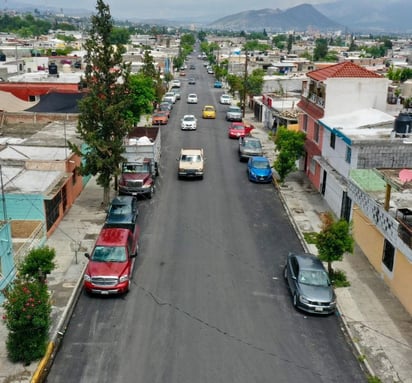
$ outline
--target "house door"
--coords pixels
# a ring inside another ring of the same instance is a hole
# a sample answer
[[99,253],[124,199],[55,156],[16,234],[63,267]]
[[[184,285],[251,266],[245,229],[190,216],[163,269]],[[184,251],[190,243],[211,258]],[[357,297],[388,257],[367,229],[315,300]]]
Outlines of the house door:
[[352,202],[350,198],[348,197],[347,192],[343,192],[342,198],[341,211],[341,218],[347,221],[348,222],[350,222],[351,214],[351,210]]
[[324,197],[325,194],[326,186],[327,177],[327,173],[324,169],[323,174],[323,179],[321,185],[321,193]]

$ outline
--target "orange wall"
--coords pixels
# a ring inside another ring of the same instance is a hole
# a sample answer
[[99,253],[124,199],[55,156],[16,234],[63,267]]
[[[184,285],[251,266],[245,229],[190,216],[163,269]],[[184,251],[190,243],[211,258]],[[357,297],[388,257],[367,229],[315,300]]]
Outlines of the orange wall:
[[412,315],[412,277],[412,264],[400,251],[396,251],[394,265],[392,275],[385,273],[383,269],[382,259],[384,242],[384,237],[376,227],[368,219],[356,205],[353,210],[353,234],[356,242],[377,272],[381,275],[392,292],[399,300],[408,312]]

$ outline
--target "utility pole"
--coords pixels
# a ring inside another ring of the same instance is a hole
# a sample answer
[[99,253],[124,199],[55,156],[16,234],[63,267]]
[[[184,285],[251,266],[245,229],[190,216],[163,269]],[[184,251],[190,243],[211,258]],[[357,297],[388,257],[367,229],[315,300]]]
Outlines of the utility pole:
[[245,61],[243,85],[243,92],[242,109],[242,113],[243,117],[245,117],[246,101],[246,90],[247,76],[248,58],[248,52],[246,49],[245,54]]

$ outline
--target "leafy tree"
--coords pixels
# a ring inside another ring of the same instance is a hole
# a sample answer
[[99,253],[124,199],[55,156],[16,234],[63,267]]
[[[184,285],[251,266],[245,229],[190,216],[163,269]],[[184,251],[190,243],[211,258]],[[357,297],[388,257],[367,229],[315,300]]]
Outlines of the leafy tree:
[[247,76],[245,85],[245,90],[248,95],[253,96],[260,95],[262,92],[264,80],[264,71],[261,69],[255,69],[252,73],[251,75]]
[[142,115],[147,114],[152,112],[153,108],[154,101],[156,100],[156,87],[157,81],[151,77],[146,76],[142,73],[138,73],[130,76],[130,81],[129,85],[130,89],[129,100],[131,104],[128,110],[128,113],[133,124],[139,123]]
[[350,223],[343,219],[334,222],[333,215],[329,213],[325,215],[322,231],[316,235],[315,242],[318,251],[318,255],[320,259],[328,264],[328,274],[332,277],[334,272],[332,266],[332,262],[337,261],[341,261],[345,252],[353,253],[354,240],[350,232]]
[[287,35],[285,34],[278,34],[280,35],[275,35],[272,39],[272,43],[279,49],[283,49],[287,40]]
[[294,39],[292,34],[289,34],[288,39],[287,46],[287,50],[288,54],[291,53],[292,49],[292,47]]
[[8,286],[4,292],[6,299],[3,304],[5,312],[3,319],[9,332],[7,336],[6,346],[9,359],[13,362],[22,362],[27,364],[44,356],[47,347],[48,335],[51,323],[51,304],[46,281],[46,277],[55,267],[53,260],[55,256],[55,250],[46,247],[31,250],[22,263],[18,266],[18,273],[13,283]]
[[110,38],[110,43],[115,45],[120,44],[127,45],[130,41],[130,32],[128,29],[115,27],[112,30]]
[[20,265],[18,269],[19,274],[23,276],[29,276],[41,282],[45,281],[47,276],[55,267],[54,259],[55,257],[55,250],[48,247],[43,247],[31,250],[24,260]]
[[84,45],[86,52],[84,59],[86,63],[84,82],[88,92],[79,104],[80,113],[77,128],[77,132],[87,146],[84,152],[75,144],[69,143],[71,149],[84,158],[79,170],[82,175],[97,175],[97,184],[103,187],[103,203],[106,207],[109,202],[111,181],[119,175],[120,171],[119,165],[123,159],[123,140],[131,128],[130,115],[127,111],[131,108],[130,87],[130,64],[123,63],[122,56],[123,48],[120,44],[115,47],[111,45],[111,39],[113,24],[109,8],[102,0],[97,0],[97,14],[92,16],[89,37]]
[[278,153],[277,157],[274,163],[274,167],[280,178],[280,182],[283,183],[287,175],[296,169],[296,162],[304,153],[304,146],[306,135],[302,132],[297,132],[289,130],[284,127],[280,127],[276,133],[275,142]]
[[326,56],[328,52],[328,48],[327,39],[323,38],[320,38],[315,41],[315,46],[313,54],[313,60],[316,61],[323,60]]
[[201,42],[205,41],[206,36],[206,32],[202,31],[199,31],[197,36],[198,38]]

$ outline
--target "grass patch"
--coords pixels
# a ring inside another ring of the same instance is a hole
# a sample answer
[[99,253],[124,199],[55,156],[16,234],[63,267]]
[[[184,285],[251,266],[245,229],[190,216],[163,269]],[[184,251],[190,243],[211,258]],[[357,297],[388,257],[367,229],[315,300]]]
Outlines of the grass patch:
[[382,382],[378,377],[374,376],[368,376],[367,381],[369,383],[382,383]]
[[314,232],[306,232],[304,233],[303,234],[304,238],[307,243],[312,244],[316,244],[316,240],[318,233]]
[[330,276],[331,282],[333,286],[337,288],[342,287],[348,287],[350,286],[350,282],[347,280],[346,275],[343,271],[339,270],[334,270]]

